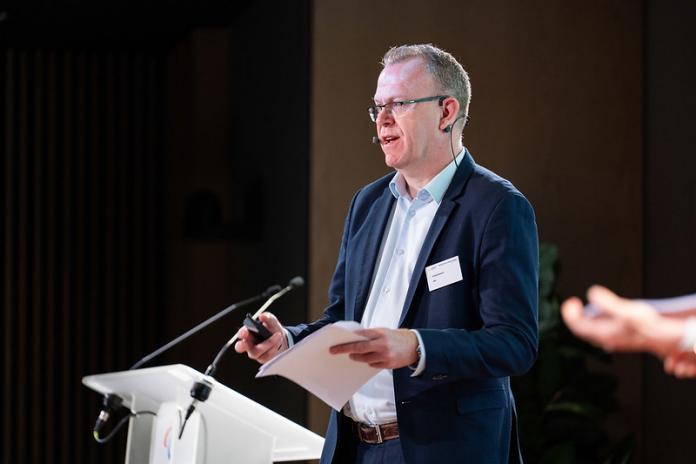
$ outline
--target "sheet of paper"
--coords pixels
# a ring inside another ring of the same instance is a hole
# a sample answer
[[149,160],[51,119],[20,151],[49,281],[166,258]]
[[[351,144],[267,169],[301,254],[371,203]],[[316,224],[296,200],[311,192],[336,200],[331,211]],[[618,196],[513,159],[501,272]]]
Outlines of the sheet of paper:
[[[655,309],[659,313],[664,315],[685,316],[696,316],[696,294],[692,294],[690,295],[680,296],[671,298],[661,299],[652,299],[636,300],[646,303]],[[585,312],[591,316],[598,316],[602,313],[600,309],[591,304],[585,305]]]
[[351,360],[346,354],[334,355],[328,351],[331,346],[367,339],[354,332],[362,328],[356,321],[340,321],[324,327],[308,336],[290,349],[280,354],[262,366],[257,373],[256,378],[272,375],[280,375],[289,379],[301,386],[322,400],[338,412],[355,392],[381,370],[371,367],[367,364]]

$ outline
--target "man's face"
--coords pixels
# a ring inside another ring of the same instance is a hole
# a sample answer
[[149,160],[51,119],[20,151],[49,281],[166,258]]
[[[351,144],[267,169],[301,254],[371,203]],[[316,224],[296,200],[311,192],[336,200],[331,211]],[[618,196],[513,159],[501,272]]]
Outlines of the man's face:
[[[394,112],[389,105],[379,113],[376,122],[377,133],[381,141],[381,146],[385,155],[385,163],[392,168],[409,173],[414,173],[428,162],[429,151],[439,132],[439,125],[441,110],[437,100],[403,106]],[[438,90],[433,78],[427,71],[421,58],[413,58],[390,65],[383,69],[379,77],[374,98],[375,104],[385,104],[397,101],[410,100],[438,95]]]

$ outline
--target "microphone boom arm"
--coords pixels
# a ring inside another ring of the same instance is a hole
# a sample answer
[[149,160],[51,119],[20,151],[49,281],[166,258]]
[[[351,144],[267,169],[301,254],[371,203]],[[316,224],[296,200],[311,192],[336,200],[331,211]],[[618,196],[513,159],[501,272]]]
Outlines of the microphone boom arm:
[[[290,282],[286,287],[274,294],[253,314],[252,319],[257,320],[260,315],[267,310],[270,305],[285,294],[295,288],[303,285],[304,281],[300,278],[296,277],[290,281]],[[213,361],[205,371],[205,376],[213,376],[217,368],[218,363],[224,354],[238,339],[238,335],[235,333],[220,350]]]

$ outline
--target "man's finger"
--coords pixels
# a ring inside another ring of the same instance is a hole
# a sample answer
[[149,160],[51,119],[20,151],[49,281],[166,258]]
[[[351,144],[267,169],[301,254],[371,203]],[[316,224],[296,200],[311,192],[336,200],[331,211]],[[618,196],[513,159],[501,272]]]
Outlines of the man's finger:
[[270,348],[256,358],[257,361],[261,363],[265,363],[274,357],[282,350],[283,346],[283,333],[276,333],[265,341],[262,343],[270,345]]
[[277,351],[276,349],[279,343],[282,339],[282,333],[276,333],[264,341],[248,347],[248,353],[250,358],[258,360],[271,350]]
[[378,338],[384,335],[384,333],[382,329],[359,329],[354,332],[357,334],[363,336],[371,340],[372,339]]
[[273,333],[282,331],[282,325],[275,315],[269,312],[265,312],[259,315],[259,320]]
[[235,343],[234,348],[237,353],[242,353],[246,352],[251,345],[249,342],[250,335],[248,331],[244,326],[238,330],[236,334],[239,340]]
[[628,318],[635,315],[633,311],[629,308],[629,300],[620,297],[608,289],[602,286],[594,285],[588,289],[587,295],[588,301],[599,308],[602,312],[619,317]]
[[359,342],[354,342],[337,345],[330,347],[330,354],[361,353],[365,353],[370,352],[374,350],[372,346],[370,341],[357,341]]
[[247,351],[248,349],[248,345],[245,340],[239,340],[235,343],[234,348],[237,353],[243,353]]
[[382,354],[374,352],[370,352],[368,353],[353,353],[349,355],[350,359],[360,362],[368,363],[371,365],[374,363],[382,362],[385,361],[384,357]]
[[578,298],[573,297],[567,300],[562,304],[561,313],[564,321],[569,328],[578,335],[584,337],[592,335],[593,329],[593,324],[594,320],[587,318],[584,314],[582,303]]

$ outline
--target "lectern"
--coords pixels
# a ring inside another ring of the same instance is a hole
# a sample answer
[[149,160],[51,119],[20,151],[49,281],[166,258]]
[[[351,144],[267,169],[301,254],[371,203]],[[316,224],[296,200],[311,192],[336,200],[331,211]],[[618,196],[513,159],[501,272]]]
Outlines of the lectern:
[[323,444],[323,438],[210,378],[213,387],[208,400],[199,404],[187,423],[182,438],[178,438],[180,426],[191,399],[189,392],[194,383],[204,375],[185,365],[163,366],[83,377],[83,384],[101,394],[113,393],[122,397],[125,405],[134,412],[151,411],[157,415],[140,415],[130,419],[125,464],[174,464],[178,463],[217,464],[227,463],[258,464],[319,458]]

